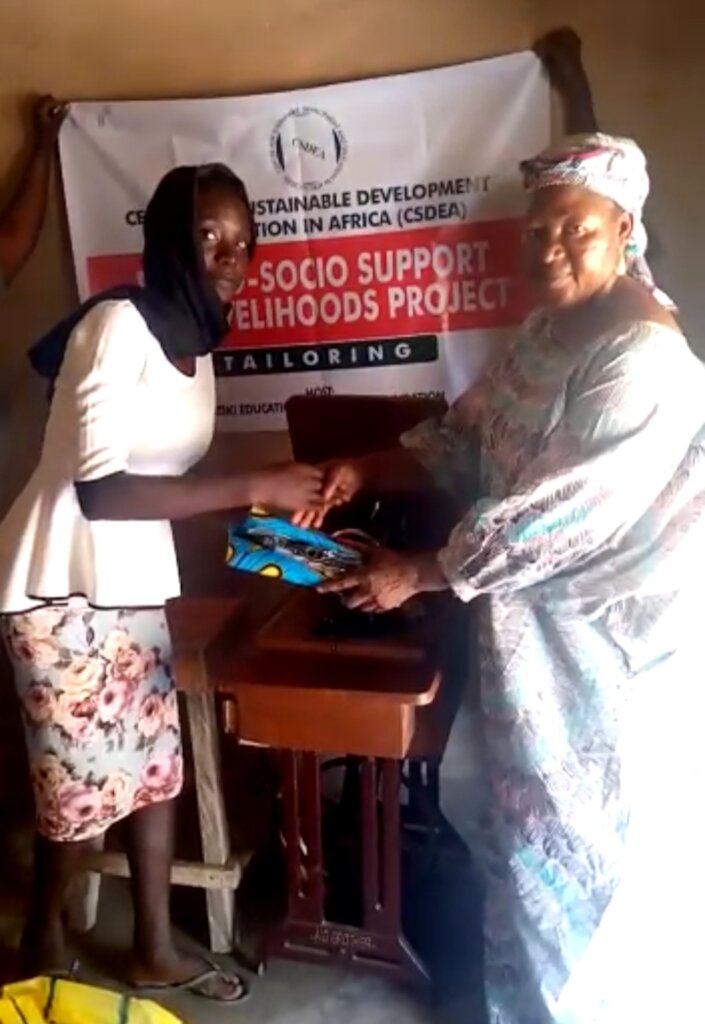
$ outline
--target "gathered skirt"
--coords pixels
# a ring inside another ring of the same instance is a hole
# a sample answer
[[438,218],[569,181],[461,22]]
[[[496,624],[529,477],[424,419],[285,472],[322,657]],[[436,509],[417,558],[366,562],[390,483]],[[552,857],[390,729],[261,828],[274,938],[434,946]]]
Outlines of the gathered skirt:
[[47,839],[60,842],[86,840],[102,835],[110,826],[139,809],[176,797],[182,787],[183,763],[177,698],[171,670],[171,643],[164,609],[98,610],[86,607],[46,606],[29,612],[1,617],[0,632],[13,667],[17,691],[21,703],[36,810],[37,830]]

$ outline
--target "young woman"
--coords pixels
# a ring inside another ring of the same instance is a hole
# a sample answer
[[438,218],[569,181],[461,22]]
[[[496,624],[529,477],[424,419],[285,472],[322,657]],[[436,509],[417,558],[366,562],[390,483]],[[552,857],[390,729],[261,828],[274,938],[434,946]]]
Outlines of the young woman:
[[39,465],[0,528],[0,624],[23,707],[37,814],[37,836],[33,901],[24,940],[30,969],[46,971],[66,966],[62,914],[66,886],[84,846],[120,819],[127,818],[135,918],[133,983],[144,987],[179,985],[220,1000],[236,1001],[246,993],[242,981],[176,952],[170,934],[169,889],[175,799],[182,783],[182,751],[164,603],[180,591],[170,520],[256,503],[286,509],[312,506],[320,498],[321,472],[309,466],[285,465],[239,475],[203,478],[187,472],[206,453],[213,435],[215,408],[211,354],[227,333],[229,304],[244,275],[255,244],[254,225],[244,183],[221,164],[173,169],[161,182],[147,207],[144,228],[144,288],[120,288],[90,301],[48,335],[32,352],[33,365],[51,380],[53,397]]

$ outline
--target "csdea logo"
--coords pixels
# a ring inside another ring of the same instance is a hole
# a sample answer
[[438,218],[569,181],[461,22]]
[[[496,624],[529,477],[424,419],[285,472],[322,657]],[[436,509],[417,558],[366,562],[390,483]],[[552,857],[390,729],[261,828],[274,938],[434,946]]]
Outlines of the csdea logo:
[[347,141],[340,126],[331,115],[321,109],[310,107],[299,107],[291,110],[275,124],[270,140],[271,156],[274,167],[292,187],[308,190],[316,190],[329,183],[340,173],[347,156]]

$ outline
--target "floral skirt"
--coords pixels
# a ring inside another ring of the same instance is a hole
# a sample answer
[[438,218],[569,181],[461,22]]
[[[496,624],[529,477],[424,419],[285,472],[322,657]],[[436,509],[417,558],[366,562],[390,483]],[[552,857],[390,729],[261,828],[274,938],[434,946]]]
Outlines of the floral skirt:
[[0,617],[0,632],[14,669],[15,681],[22,708],[36,808],[38,832],[52,841],[78,841],[100,836],[114,823],[141,808],[176,797],[182,786],[183,766],[177,699],[170,666],[171,643],[164,610],[97,610],[85,607],[47,606],[30,612]]

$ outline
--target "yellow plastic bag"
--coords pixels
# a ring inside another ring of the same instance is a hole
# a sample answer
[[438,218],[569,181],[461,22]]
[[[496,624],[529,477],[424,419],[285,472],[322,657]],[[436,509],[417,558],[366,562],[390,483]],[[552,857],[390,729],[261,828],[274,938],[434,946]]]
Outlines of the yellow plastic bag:
[[150,1001],[130,997],[108,990],[66,980],[58,980],[41,977],[6,986],[0,992],[0,1024],[181,1024],[178,1019],[165,1009]]

